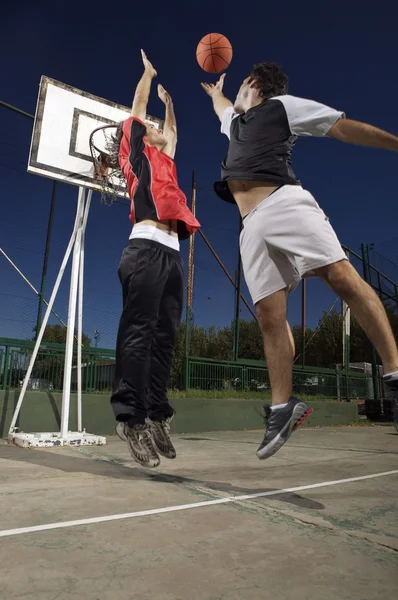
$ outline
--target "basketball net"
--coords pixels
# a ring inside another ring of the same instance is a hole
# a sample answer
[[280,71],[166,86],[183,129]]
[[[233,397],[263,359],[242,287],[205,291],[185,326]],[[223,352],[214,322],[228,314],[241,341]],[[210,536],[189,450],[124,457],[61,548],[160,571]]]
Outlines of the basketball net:
[[120,195],[128,197],[124,182],[124,177],[120,168],[118,155],[120,142],[117,139],[117,125],[107,125],[96,128],[90,135],[89,142],[90,150],[92,157],[94,169],[94,179],[101,184],[101,203],[111,206]]

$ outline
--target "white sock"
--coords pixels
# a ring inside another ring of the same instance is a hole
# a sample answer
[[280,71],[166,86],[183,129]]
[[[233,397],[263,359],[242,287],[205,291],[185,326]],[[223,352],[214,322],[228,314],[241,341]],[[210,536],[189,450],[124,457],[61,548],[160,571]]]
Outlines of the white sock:
[[383,376],[384,377],[391,377],[398,379],[398,371],[394,371],[396,372],[385,373]]
[[271,410],[275,410],[283,408],[287,406],[288,404],[289,403],[285,403],[283,404],[273,405],[271,406]]

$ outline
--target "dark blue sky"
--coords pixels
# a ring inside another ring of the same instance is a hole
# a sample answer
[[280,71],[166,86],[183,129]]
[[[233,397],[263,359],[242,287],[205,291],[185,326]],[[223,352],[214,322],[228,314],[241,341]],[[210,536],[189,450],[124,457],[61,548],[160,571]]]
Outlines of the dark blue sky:
[[[397,84],[396,11],[390,2],[379,2],[367,10],[362,2],[322,3],[316,1],[242,4],[208,2],[155,2],[140,5],[136,2],[25,2],[13,3],[5,0],[0,27],[1,72],[0,99],[31,113],[35,110],[39,81],[43,74],[118,103],[129,105],[142,70],[139,51],[142,46],[158,71],[158,78],[174,99],[180,134],[176,158],[181,187],[189,194],[192,169],[196,169],[198,184],[197,214],[204,231],[232,273],[236,266],[238,214],[235,208],[220,201],[212,191],[212,182],[219,176],[220,162],[227,149],[227,139],[221,136],[210,100],[198,85],[206,77],[195,61],[195,48],[201,37],[211,31],[225,34],[233,45],[234,57],[226,76],[225,94],[232,98],[254,62],[265,60],[279,61],[290,76],[290,93],[315,99],[345,111],[348,117],[368,122],[397,133]],[[392,153],[343,145],[332,140],[301,139],[294,150],[293,166],[303,185],[310,190],[329,216],[342,242],[357,251],[361,242],[377,242],[396,237],[396,179],[398,157]],[[0,153],[1,196],[0,203],[0,243],[35,285],[39,284],[52,182],[26,173],[32,122],[0,107],[1,138]],[[85,317],[84,324],[88,334],[99,328],[101,346],[113,346],[120,306],[119,290],[116,274],[118,261],[129,232],[127,209],[120,205],[108,209],[95,197],[88,225]],[[195,279],[194,312],[196,323],[226,325],[233,317],[233,290],[198,237]],[[36,309],[36,298],[0,255],[0,336],[30,337]],[[65,185],[59,186],[50,261],[48,290],[54,280],[72,227],[78,189]],[[329,309],[335,297],[319,282],[309,282],[308,323],[314,326],[323,311]],[[66,279],[55,307],[66,318],[68,283]],[[291,300],[290,319],[296,323],[300,317],[300,296],[296,291]],[[148,112],[162,117],[162,104],[153,93]]]

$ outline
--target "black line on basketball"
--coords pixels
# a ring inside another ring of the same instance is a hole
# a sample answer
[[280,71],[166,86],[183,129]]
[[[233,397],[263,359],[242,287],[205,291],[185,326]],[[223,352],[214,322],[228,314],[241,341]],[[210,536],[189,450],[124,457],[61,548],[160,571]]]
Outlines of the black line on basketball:
[[[214,54],[214,56],[216,56],[222,60],[227,64],[228,67],[230,63],[228,63],[228,62],[225,58],[218,54]],[[214,63],[214,60],[213,61]]]
[[205,68],[207,60],[210,58],[212,58],[212,56],[210,53],[205,59],[202,67],[205,71],[206,70]]
[[[215,42],[209,41],[211,42],[203,42],[202,40],[198,43],[204,45],[209,46],[213,44],[216,44],[221,38],[225,37],[224,35],[220,35],[220,36]],[[210,35],[210,39],[212,34],[207,34]]]
[[[213,52],[212,46],[211,45],[210,50],[213,63],[214,72],[217,73],[217,68],[214,61]],[[211,36],[213,34],[210,34],[210,38]]]
[[[219,35],[221,36],[214,41],[210,43],[214,44],[213,45],[217,43],[218,41],[224,37],[226,36],[223,35]],[[211,33],[210,35],[212,35]]]
[[197,53],[196,55],[197,57],[201,54],[205,52],[209,52],[211,50],[209,49],[204,49],[206,50],[202,50],[202,51]]
[[232,47],[230,46],[220,46],[214,47],[214,45],[213,43],[214,50],[224,49],[228,49],[232,51]]
[[215,63],[214,59],[214,55],[212,53],[211,57],[212,56],[214,71],[216,74],[218,70]]

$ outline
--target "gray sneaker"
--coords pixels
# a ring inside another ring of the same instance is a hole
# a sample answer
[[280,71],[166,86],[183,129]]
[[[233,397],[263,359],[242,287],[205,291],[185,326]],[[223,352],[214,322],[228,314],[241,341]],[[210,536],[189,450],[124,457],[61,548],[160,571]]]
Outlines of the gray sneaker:
[[158,453],[163,456],[167,458],[172,459],[176,458],[176,451],[171,440],[170,435],[170,423],[173,418],[169,418],[163,421],[153,421],[149,419],[145,420],[150,430],[154,444]]
[[130,427],[127,422],[119,422],[116,427],[116,432],[120,439],[127,442],[131,455],[135,461],[142,466],[152,468],[157,467],[160,463],[160,459],[155,449],[152,439],[150,430],[146,424],[138,424]]
[[264,438],[257,452],[258,459],[265,459],[275,454],[290,437],[293,432],[311,415],[312,409],[304,402],[292,397],[284,408],[273,410],[267,405],[264,406],[266,427]]

